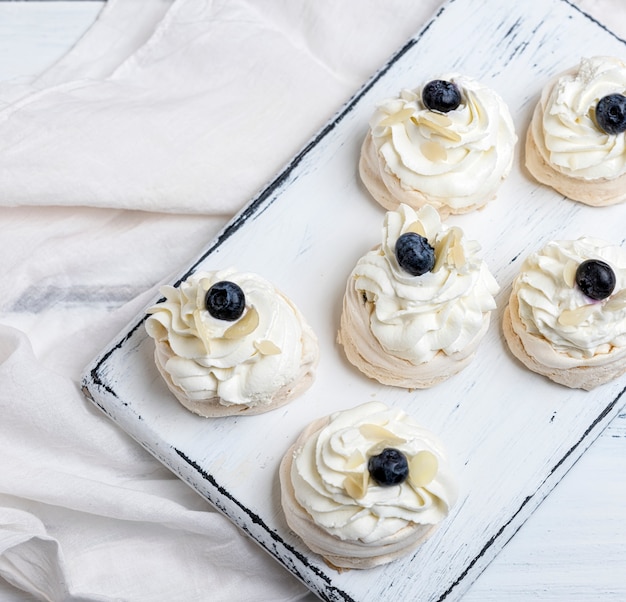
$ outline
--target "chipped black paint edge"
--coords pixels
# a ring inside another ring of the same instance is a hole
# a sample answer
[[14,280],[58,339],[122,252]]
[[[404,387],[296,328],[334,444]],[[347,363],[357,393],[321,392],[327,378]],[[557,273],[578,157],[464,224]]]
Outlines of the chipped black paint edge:
[[[467,576],[475,565],[484,557],[487,552],[498,540],[503,534],[507,528],[513,524],[516,519],[531,500],[533,500],[555,474],[589,436],[596,427],[603,422],[615,407],[626,391],[625,386],[618,394],[604,409],[585,431],[576,443],[571,446],[570,448],[552,468],[549,473],[540,484],[535,493],[526,497],[518,508],[511,516],[509,520],[502,525],[494,535],[492,535],[479,552],[471,561],[452,585],[437,600],[437,602],[443,602]],[[509,541],[521,527],[528,517],[519,523],[513,532],[505,541]],[[552,487],[537,501],[537,506],[544,500],[553,487]],[[570,469],[582,455],[582,452],[572,463]],[[605,426],[598,432],[598,436],[602,431]]]
[[144,323],[145,316],[127,332],[121,340],[105,352],[97,362],[83,377],[81,381],[83,392],[86,390],[90,392],[89,398],[93,400],[93,396],[89,388],[92,384],[105,391],[110,395],[119,399],[117,394],[114,389],[105,382],[105,378],[101,377],[100,370],[103,365],[113,353],[121,348],[126,341],[130,339],[138,328]]
[[[204,480],[212,486],[222,497],[227,499],[245,513],[252,523],[262,528],[270,537],[273,541],[279,544],[294,557],[298,559],[304,566],[327,584],[326,592],[318,591],[319,595],[333,594],[341,597],[324,598],[329,601],[340,600],[347,602],[356,602],[349,594],[332,585],[330,577],[309,562],[307,558],[284,540],[278,533],[270,528],[261,517],[242,504],[222,486],[218,483],[214,476],[208,473],[182,451],[173,447],[176,454]],[[291,572],[304,581],[304,576],[298,575],[293,566],[287,566],[283,559],[270,549],[262,542],[255,538],[256,542],[269,552]],[[246,526],[238,525],[243,530],[248,533]],[[221,511],[226,514],[226,510],[222,506]]]
[[[205,471],[182,451],[174,447],[171,448],[175,453],[223,498],[227,499],[245,513],[250,519],[252,523],[262,528],[270,537],[274,545],[274,550],[270,549],[265,543],[256,538],[248,527],[244,524],[240,524],[229,512],[224,504],[201,493],[196,485],[188,480],[181,470],[173,467],[166,457],[159,453],[147,442],[129,435],[156,459],[174,472],[220,512],[226,516],[259,545],[275,558],[283,567],[291,573],[310,589],[314,589],[327,602],[357,602],[349,594],[332,585],[330,577],[309,562],[307,558],[296,550],[274,531],[255,513],[246,507],[233,496],[211,475]],[[288,564],[285,558],[279,555],[277,543],[305,567],[322,580],[327,585],[322,590],[298,570],[294,564]],[[82,391],[86,398],[91,402],[110,419],[121,427],[116,417],[110,412],[108,408],[93,397],[87,388],[83,386]],[[136,416],[140,421],[142,416]]]
[[571,0],[560,0],[569,6],[577,12],[585,17],[591,21],[615,39],[619,41],[624,44],[626,44],[626,40],[620,37],[601,22],[582,9],[578,6],[572,3]]

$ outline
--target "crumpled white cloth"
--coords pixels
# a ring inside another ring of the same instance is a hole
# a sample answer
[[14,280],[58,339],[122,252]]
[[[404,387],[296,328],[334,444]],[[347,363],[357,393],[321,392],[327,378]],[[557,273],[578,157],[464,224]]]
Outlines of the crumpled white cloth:
[[[140,311],[156,286],[193,260],[233,213],[244,205],[408,37],[421,28],[439,5],[439,0],[344,0],[214,0],[109,0],[96,23],[66,56],[39,77],[0,84],[0,253],[3,269],[0,293],[0,600],[244,601],[300,600],[307,592],[294,578],[84,399],[78,385],[83,366]],[[580,0],[577,4],[626,38],[626,6],[618,0]]]
[[[294,142],[308,139],[409,36],[430,13],[438,2],[409,3],[403,0],[376,3],[230,0],[159,0],[146,16],[140,2],[110,0],[103,12],[100,27],[95,27],[70,58],[24,89],[0,93],[6,104],[0,112],[0,203],[8,205],[83,205],[177,212],[233,213],[277,173],[294,153]],[[112,30],[112,23],[123,23],[138,48],[98,32]],[[148,36],[146,30],[156,20],[154,31]],[[97,53],[95,62],[87,59]]]
[[294,600],[302,597],[303,587],[283,571],[276,570],[276,562],[239,534],[236,527],[212,510],[195,492],[165,469],[80,395],[76,383],[51,371],[37,361],[24,334],[5,326],[0,326],[0,342],[0,411],[3,423],[0,450],[3,468],[0,472],[0,575],[16,586],[44,600]]

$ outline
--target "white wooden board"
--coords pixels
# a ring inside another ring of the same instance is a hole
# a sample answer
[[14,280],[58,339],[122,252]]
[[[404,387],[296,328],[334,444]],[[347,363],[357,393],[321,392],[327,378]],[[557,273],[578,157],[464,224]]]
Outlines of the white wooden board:
[[[479,212],[449,219],[482,244],[484,256],[502,288],[497,298],[499,307],[474,363],[459,375],[430,390],[409,392],[375,384],[349,366],[335,340],[346,278],[359,257],[379,240],[384,210],[371,200],[357,179],[358,152],[375,102],[405,87],[414,87],[440,72],[461,71],[494,87],[509,105],[522,141],[531,113],[546,80],[586,56],[605,54],[626,57],[626,43],[564,0],[528,0],[522,3],[505,3],[498,0],[455,0],[445,3],[432,20],[391,59],[257,198],[236,217],[193,265],[181,269],[180,280],[196,269],[215,269],[230,266],[264,275],[290,296],[307,317],[320,339],[321,359],[316,383],[305,395],[284,408],[259,416],[210,420],[191,415],[174,400],[159,377],[152,359],[152,342],[145,334],[142,314],[85,370],[84,393],[123,429],[237,524],[323,600],[457,600],[623,405],[625,377],[589,393],[564,388],[525,370],[507,351],[500,330],[501,314],[523,257],[550,240],[590,235],[624,244],[625,206],[596,209],[577,204],[533,182],[523,168],[520,144],[514,168],[495,201]],[[280,509],[277,470],[281,457],[303,427],[313,419],[373,399],[404,408],[445,441],[460,478],[462,497],[442,529],[412,556],[377,569],[339,573],[329,568],[288,530]]]

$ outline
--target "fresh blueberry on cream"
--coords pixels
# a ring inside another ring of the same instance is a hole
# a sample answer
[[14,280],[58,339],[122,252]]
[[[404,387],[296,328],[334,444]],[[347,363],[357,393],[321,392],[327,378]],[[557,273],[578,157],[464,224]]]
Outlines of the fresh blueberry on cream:
[[605,132],[609,134],[618,134],[626,131],[626,96],[615,93],[602,97],[596,106],[596,120],[600,128]]
[[406,456],[401,451],[391,448],[385,448],[381,453],[370,457],[368,463],[368,471],[373,480],[380,486],[389,486],[401,484],[406,480],[409,474],[409,468]]
[[420,276],[432,270],[435,264],[435,257],[434,250],[425,237],[413,232],[406,232],[397,239],[395,247],[395,253],[397,261],[401,268],[413,276]]
[[616,283],[616,277],[614,272],[610,265],[605,262],[600,260],[591,259],[582,262],[577,268],[575,278],[576,283],[581,291],[588,297],[595,300],[602,300],[608,298],[614,290]]
[[452,82],[444,80],[432,80],[425,85],[422,91],[422,101],[429,110],[446,113],[455,109],[461,104],[462,97],[458,86]]
[[217,319],[229,321],[235,321],[241,317],[245,308],[245,296],[243,290],[235,283],[228,281],[220,281],[211,286],[206,295],[206,308],[210,315]]

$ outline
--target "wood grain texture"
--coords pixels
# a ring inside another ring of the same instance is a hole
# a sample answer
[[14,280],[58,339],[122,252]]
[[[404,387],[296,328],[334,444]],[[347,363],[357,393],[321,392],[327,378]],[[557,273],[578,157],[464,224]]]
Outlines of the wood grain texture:
[[[458,600],[623,405],[624,378],[590,393],[568,390],[527,371],[508,354],[499,329],[501,312],[523,257],[551,239],[592,235],[623,243],[624,206],[598,210],[573,203],[532,182],[522,168],[519,147],[515,169],[500,191],[499,198],[480,213],[450,219],[483,245],[485,257],[502,288],[498,298],[499,310],[473,364],[464,373],[431,390],[410,393],[375,385],[349,367],[334,343],[345,280],[356,260],[378,240],[383,213],[359,185],[356,170],[359,149],[374,102],[441,72],[458,69],[497,88],[510,106],[519,133],[524,132],[543,84],[552,76],[588,54],[625,54],[624,42],[563,0],[534,0],[514,6],[491,0],[457,0],[446,3],[433,20],[399,52],[287,167],[285,171],[229,225],[192,267],[181,271],[181,280],[194,268],[214,269],[228,265],[261,273],[282,288],[305,313],[320,338],[322,353],[317,384],[303,397],[282,409],[263,416],[206,421],[190,414],[173,401],[152,364],[152,346],[143,329],[142,315],[88,369],[84,381],[85,391],[105,413],[248,533],[324,600]],[[287,529],[278,504],[277,469],[281,456],[305,425],[317,417],[373,398],[403,407],[447,442],[463,485],[460,503],[442,529],[413,556],[384,568],[339,574],[329,569]]]
[[26,75],[31,76],[39,75],[67,52],[69,43],[74,43],[85,33],[104,5],[102,0],[93,0],[86,2],[64,1],[54,2],[0,2],[0,80],[8,80]]

